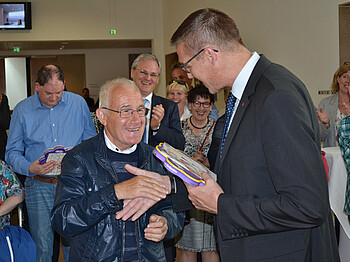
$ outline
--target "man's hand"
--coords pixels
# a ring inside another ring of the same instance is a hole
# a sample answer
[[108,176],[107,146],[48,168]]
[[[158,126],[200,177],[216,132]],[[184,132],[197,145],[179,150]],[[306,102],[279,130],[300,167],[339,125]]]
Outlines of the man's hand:
[[[137,219],[143,214],[151,207],[159,201],[157,200],[144,197],[138,197],[131,200],[125,201],[124,199],[124,205],[123,210],[116,213],[116,219],[121,219],[125,221],[131,217],[134,222]],[[171,190],[170,181],[168,176],[162,176],[157,173],[145,170],[126,164],[125,166],[125,170],[134,175],[144,177],[152,178],[158,181],[165,186],[167,192],[169,193]]]
[[137,198],[130,200],[124,200],[124,205],[122,210],[117,212],[116,215],[116,219],[122,219],[124,222],[132,216],[131,220],[134,221],[140,217],[142,215],[151,207],[158,202],[151,199],[145,198],[143,198],[139,197],[141,198]]
[[170,193],[171,189],[170,180],[168,176],[158,174],[158,173],[145,170],[126,164],[124,168],[125,168],[126,171],[134,175],[138,176],[142,176],[152,178],[162,183],[166,188],[169,193]]
[[29,167],[29,173],[31,174],[40,175],[44,175],[51,172],[55,167],[56,165],[57,167],[57,162],[53,160],[49,161],[42,165],[39,164],[39,159],[36,159]]
[[157,129],[161,122],[164,116],[164,109],[162,105],[163,104],[159,104],[152,108],[152,118],[150,124],[151,130],[155,131]]
[[124,200],[137,198],[142,197],[151,199],[155,201],[159,201],[162,199],[166,198],[166,196],[169,192],[167,190],[165,185],[161,182],[152,178],[144,176],[135,176],[135,177],[120,183],[114,185],[115,192],[119,200]]
[[149,223],[145,229],[144,231],[146,240],[150,240],[156,242],[160,242],[164,238],[166,234],[168,229],[167,222],[166,218],[158,215],[152,214],[149,219]]
[[194,187],[186,183],[185,184],[188,191],[188,197],[196,208],[213,214],[218,214],[217,205],[218,199],[220,194],[224,193],[222,189],[210,176],[210,175],[205,172],[200,172],[200,176],[206,181],[205,185],[203,186]]

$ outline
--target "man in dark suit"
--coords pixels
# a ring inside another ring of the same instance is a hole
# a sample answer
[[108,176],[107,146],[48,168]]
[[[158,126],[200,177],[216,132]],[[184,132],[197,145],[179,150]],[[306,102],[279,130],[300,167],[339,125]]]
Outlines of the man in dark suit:
[[144,142],[156,147],[161,142],[166,142],[176,148],[183,150],[185,141],[181,127],[177,104],[165,98],[155,95],[153,92],[158,83],[161,70],[161,65],[157,58],[153,55],[144,53],[138,56],[134,61],[131,67],[131,77],[141,91],[144,101],[146,107],[151,109],[146,119],[147,121],[145,129],[145,133],[143,138]]
[[255,52],[251,53],[244,45],[234,21],[224,13],[213,9],[201,9],[188,16],[172,36],[171,43],[175,45],[183,69],[191,76],[201,80],[211,93],[217,93],[226,88],[232,88],[227,102],[225,123],[222,140],[215,166],[215,172],[218,178],[217,183],[206,174],[200,174],[206,179],[206,185],[197,187],[188,186],[189,198],[196,208],[216,214],[216,225],[221,261],[289,261],[308,261],[327,262],[339,260],[328,197],[326,174],[321,160],[320,139],[317,116],[311,98],[304,84],[289,71]]

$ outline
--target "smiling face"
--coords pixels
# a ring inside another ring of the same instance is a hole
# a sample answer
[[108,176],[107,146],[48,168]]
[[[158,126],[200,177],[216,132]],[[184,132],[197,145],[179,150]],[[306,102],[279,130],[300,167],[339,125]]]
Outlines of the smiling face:
[[42,104],[49,108],[51,108],[57,104],[58,104],[62,97],[64,89],[64,84],[62,81],[58,80],[56,75],[53,75],[52,79],[50,79],[47,83],[42,86],[40,86],[40,84],[36,82],[35,85],[35,89]]
[[348,93],[349,92],[348,90],[350,86],[350,71],[347,71],[349,72],[344,73],[341,75],[337,77],[337,81],[339,86],[339,90],[342,92]]
[[145,97],[152,93],[153,91],[157,85],[159,80],[159,68],[157,62],[153,60],[141,60],[138,64],[136,68],[131,70],[131,77],[137,86],[140,90],[143,97]]
[[176,103],[180,106],[183,106],[187,104],[187,96],[180,88],[174,87],[169,91],[168,96],[167,98],[172,101]]
[[[130,118],[122,118],[119,113],[100,108],[99,107],[97,114],[102,124],[104,125],[106,134],[113,144],[122,150],[126,150],[136,144],[140,143],[143,135],[145,124],[145,117],[139,117],[135,110]],[[112,89],[109,96],[110,98],[109,108],[115,110],[129,109],[134,110],[145,106],[144,105],[140,92],[134,88],[129,88],[122,86],[118,86]]]
[[[199,122],[203,121],[207,119],[210,112],[212,108],[212,105],[209,98],[205,98],[198,96],[197,97],[194,102],[195,103],[189,103],[189,108],[192,114],[192,116],[195,120]],[[203,103],[207,103],[211,106],[207,107],[207,108],[203,106]],[[196,102],[200,104],[197,106],[195,106],[196,104]]]

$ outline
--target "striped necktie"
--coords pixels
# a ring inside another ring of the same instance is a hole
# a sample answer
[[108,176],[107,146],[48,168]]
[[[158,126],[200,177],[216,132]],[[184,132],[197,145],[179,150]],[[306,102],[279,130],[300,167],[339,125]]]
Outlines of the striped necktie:
[[226,113],[225,119],[225,123],[223,135],[220,150],[220,160],[221,158],[223,149],[225,141],[227,136],[230,120],[234,111],[235,101],[236,103],[236,98],[231,91],[226,102],[226,106],[225,115]]

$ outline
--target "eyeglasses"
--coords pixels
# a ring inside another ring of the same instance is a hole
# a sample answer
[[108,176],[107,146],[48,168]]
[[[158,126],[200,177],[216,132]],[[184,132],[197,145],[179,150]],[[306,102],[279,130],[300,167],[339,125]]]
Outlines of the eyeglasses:
[[206,102],[202,103],[197,101],[192,103],[195,108],[200,108],[198,107],[203,106],[205,108],[209,108],[211,104],[210,102]]
[[149,73],[145,70],[140,70],[136,68],[135,69],[136,71],[137,69],[140,73],[146,77],[147,77],[149,74],[151,78],[155,78],[159,77],[159,74],[153,73]]
[[343,66],[344,65],[350,65],[350,62],[344,62]]
[[145,115],[147,115],[150,109],[142,107],[135,110],[131,109],[122,109],[119,111],[111,109],[106,107],[102,107],[102,109],[105,109],[114,112],[119,113],[121,118],[128,118],[132,117],[133,113],[136,111],[139,117],[145,117]]
[[[190,69],[185,67],[202,52],[206,49],[204,48],[203,48],[185,63],[180,66],[180,68],[186,72],[186,73],[190,73]],[[219,51],[215,49],[211,49],[215,52],[219,52]]]

